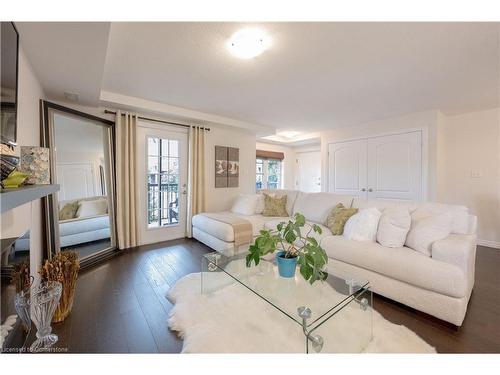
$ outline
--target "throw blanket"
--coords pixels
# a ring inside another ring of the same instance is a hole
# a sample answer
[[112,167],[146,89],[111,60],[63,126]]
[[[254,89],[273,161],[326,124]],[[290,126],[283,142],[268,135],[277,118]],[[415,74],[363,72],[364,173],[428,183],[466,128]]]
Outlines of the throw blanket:
[[248,244],[253,241],[253,228],[251,222],[247,220],[232,214],[226,213],[204,213],[200,214],[217,221],[231,225],[233,229],[234,235],[234,246],[237,247],[241,245]]

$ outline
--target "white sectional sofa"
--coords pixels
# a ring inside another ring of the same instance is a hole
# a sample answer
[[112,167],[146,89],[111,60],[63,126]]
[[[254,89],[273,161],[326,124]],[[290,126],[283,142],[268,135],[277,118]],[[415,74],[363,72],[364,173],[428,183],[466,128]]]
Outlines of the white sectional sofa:
[[[367,200],[349,196],[326,193],[307,193],[295,191],[275,190],[269,192],[279,195],[287,194],[287,211],[291,216],[298,212],[302,213],[309,222],[319,224],[324,232],[320,235],[314,234],[329,256],[328,268],[330,272],[348,278],[368,280],[374,292],[434,316],[458,326],[462,324],[474,283],[477,217],[469,214],[467,207],[434,203],[423,203],[387,200]],[[405,246],[396,248],[385,247],[374,241],[354,241],[342,236],[334,236],[324,224],[329,213],[336,204],[342,203],[347,207],[352,203],[353,207],[361,209],[374,207],[382,211],[387,208],[404,206],[410,213],[420,207],[437,214],[448,213],[452,216],[452,232],[448,237],[432,243],[430,257]],[[197,214],[192,221],[194,237],[215,250],[227,255],[248,251],[248,244],[234,248],[232,226]],[[274,229],[277,223],[288,219],[258,215],[238,215],[252,223],[254,237],[264,228]]]

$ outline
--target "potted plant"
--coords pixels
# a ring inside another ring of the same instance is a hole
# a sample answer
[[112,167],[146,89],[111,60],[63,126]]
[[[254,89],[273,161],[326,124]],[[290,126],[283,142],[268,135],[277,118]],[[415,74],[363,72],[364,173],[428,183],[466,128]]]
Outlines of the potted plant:
[[300,266],[300,272],[303,277],[312,284],[318,280],[325,280],[328,275],[326,271],[326,265],[328,261],[328,257],[325,251],[318,243],[316,239],[310,236],[311,232],[322,233],[321,227],[315,224],[310,224],[306,223],[305,218],[302,214],[296,213],[293,219],[287,222],[282,222],[277,225],[275,230],[261,230],[260,234],[249,248],[249,253],[246,257],[246,264],[249,268],[253,261],[257,266],[263,256],[273,253],[278,250],[276,257],[280,276],[285,277],[294,277],[297,264]]

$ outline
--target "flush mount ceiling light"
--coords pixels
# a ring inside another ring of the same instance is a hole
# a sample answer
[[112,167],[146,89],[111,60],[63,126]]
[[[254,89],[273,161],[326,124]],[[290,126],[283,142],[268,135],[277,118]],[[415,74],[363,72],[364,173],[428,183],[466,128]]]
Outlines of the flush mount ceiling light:
[[237,32],[229,39],[227,47],[234,56],[244,59],[249,59],[257,56],[264,52],[270,45],[270,40],[263,30],[255,28],[245,28]]

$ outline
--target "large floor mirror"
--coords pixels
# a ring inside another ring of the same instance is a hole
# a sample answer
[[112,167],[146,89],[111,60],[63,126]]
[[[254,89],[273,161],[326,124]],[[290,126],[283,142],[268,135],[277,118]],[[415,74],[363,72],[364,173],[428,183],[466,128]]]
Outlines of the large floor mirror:
[[48,197],[45,203],[47,246],[49,256],[59,251],[73,250],[78,252],[82,265],[89,264],[116,249],[115,210],[114,188],[115,184],[114,161],[114,126],[113,122],[42,100],[42,144],[50,149],[51,175],[51,182],[61,185],[59,192]]

